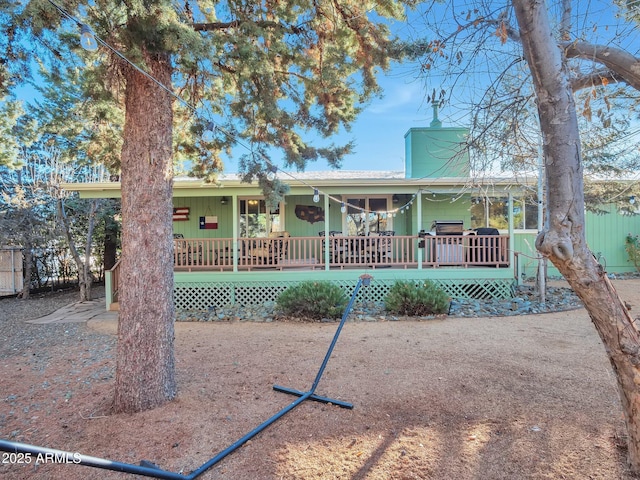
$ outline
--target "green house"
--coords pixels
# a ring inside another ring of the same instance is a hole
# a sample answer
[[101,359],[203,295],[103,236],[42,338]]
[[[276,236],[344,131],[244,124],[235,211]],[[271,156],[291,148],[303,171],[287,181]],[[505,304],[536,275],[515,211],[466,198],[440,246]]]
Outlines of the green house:
[[[237,175],[222,175],[214,186],[193,178],[175,178],[173,198],[175,302],[178,309],[206,309],[231,303],[253,304],[274,301],[287,286],[306,279],[328,280],[351,289],[363,273],[373,274],[374,282],[367,294],[370,300],[380,300],[396,280],[433,280],[454,297],[501,298],[510,296],[513,286],[524,278],[535,276],[539,264],[534,245],[537,232],[538,201],[529,194],[536,187],[511,178],[485,178],[481,186],[471,177],[465,129],[442,127],[437,119],[427,128],[411,128],[405,136],[405,172],[345,171],[295,173],[277,172],[278,177],[289,185],[290,191],[276,208],[269,208],[258,186],[241,182]],[[621,216],[612,208],[610,215],[587,215],[588,240],[595,254],[605,260],[608,272],[626,272],[634,269],[626,260],[623,241],[627,233],[640,230],[640,216]],[[65,185],[85,198],[119,198],[120,182]],[[107,305],[117,302],[119,264],[107,276]],[[551,267],[549,275],[558,275]]]

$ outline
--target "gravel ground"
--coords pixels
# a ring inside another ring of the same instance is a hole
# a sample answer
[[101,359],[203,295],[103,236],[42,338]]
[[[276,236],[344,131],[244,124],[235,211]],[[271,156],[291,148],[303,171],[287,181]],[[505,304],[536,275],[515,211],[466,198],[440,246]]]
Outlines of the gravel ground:
[[[429,478],[435,480],[530,480],[567,479],[632,480],[625,463],[624,426],[614,377],[601,343],[583,308],[550,314],[394,321],[354,322],[347,326],[322,380],[318,393],[354,403],[352,410],[311,402],[301,406],[203,475],[202,480],[279,480],[375,480]],[[24,322],[77,300],[77,292],[64,292],[30,300],[0,299],[0,379],[0,438],[135,464],[144,459],[172,472],[190,472],[292,401],[290,397],[273,390],[273,384],[302,389],[309,384],[333,336],[336,324],[322,323],[186,322],[176,325],[176,374],[179,387],[179,398],[153,410],[134,415],[111,414],[115,365],[115,322],[109,321],[110,333],[99,333],[82,323],[36,325]],[[70,465],[34,463],[0,465],[0,478],[11,480],[85,480],[89,475],[104,480],[122,480],[123,474]],[[621,298],[634,305],[640,285],[636,281],[615,283]]]
[[[44,316],[72,303],[79,301],[79,294],[77,290],[67,290],[33,295],[26,299],[18,299],[14,297],[0,297],[0,358],[5,358],[21,352],[25,355],[29,352],[42,351],[42,347],[74,345],[82,341],[96,340],[99,336],[100,343],[104,345],[104,337],[86,328],[85,324],[77,323],[56,323],[43,325],[25,324],[26,321]],[[93,287],[93,297],[98,298],[104,294],[104,287]]]

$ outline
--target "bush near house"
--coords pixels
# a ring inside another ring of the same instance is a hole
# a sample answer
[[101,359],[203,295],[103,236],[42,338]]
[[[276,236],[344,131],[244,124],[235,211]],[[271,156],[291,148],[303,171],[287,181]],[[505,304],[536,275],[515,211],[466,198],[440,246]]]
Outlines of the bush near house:
[[441,314],[449,312],[450,298],[445,292],[431,281],[426,281],[418,284],[408,281],[398,281],[393,284],[385,298],[385,307],[387,311],[397,314],[411,316],[422,316],[434,314]]
[[280,294],[276,301],[277,307],[283,314],[296,317],[312,320],[320,320],[324,318],[340,318],[348,302],[348,298],[344,291],[339,287],[330,282],[322,281],[306,281],[288,288]]
[[639,235],[632,235],[630,232],[625,239],[625,249],[628,256],[628,260],[635,266],[636,270],[640,272],[640,240]]

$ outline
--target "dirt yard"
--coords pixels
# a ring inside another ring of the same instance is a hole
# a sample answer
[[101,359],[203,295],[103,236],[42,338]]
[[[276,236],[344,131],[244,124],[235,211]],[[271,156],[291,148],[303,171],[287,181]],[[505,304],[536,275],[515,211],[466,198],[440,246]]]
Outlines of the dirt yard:
[[[624,427],[615,381],[601,342],[583,309],[546,315],[471,319],[453,319],[346,324],[316,394],[354,403],[353,411],[308,400],[198,478],[238,480],[313,479],[578,479],[625,480],[633,478],[626,468]],[[177,400],[159,409],[135,415],[109,415],[114,378],[115,323],[95,322],[88,325],[62,327],[56,337],[46,338],[46,326],[23,325],[30,342],[0,355],[0,438],[135,464],[144,459],[172,472],[189,473],[296,399],[272,389],[274,384],[306,391],[316,375],[338,324],[328,323],[177,323],[176,354],[180,392]],[[32,463],[25,465],[0,464],[2,479],[126,479],[134,476],[71,465]],[[621,297],[640,313],[640,279],[615,282]]]

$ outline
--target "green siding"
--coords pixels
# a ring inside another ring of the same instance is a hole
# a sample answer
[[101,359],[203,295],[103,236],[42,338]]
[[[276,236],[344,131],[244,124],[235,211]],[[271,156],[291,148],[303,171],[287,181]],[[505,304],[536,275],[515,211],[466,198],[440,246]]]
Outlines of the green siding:
[[640,215],[620,215],[613,204],[605,208],[609,213],[600,215],[589,212],[586,215],[586,233],[588,246],[608,272],[614,272],[618,273],[636,271],[629,261],[624,247],[626,236],[630,233],[635,235],[640,233]]
[[465,229],[471,229],[470,195],[465,195],[453,202],[453,195],[425,194],[423,199],[422,216],[422,229],[429,231],[433,221],[462,220]]
[[439,128],[411,128],[405,135],[405,174],[407,178],[432,178],[455,177],[467,177],[469,173],[469,158],[466,146],[466,138],[469,130],[462,128]]
[[[586,213],[586,240],[590,249],[608,273],[622,273],[635,271],[633,265],[627,261],[627,255],[624,247],[626,234],[640,234],[640,215],[631,216],[619,214],[615,206],[611,205],[605,208],[610,213],[602,214]],[[535,248],[535,240],[537,235],[536,232],[516,233],[513,240],[513,249],[521,254],[518,257],[518,269],[520,273],[524,273],[526,277],[535,277],[537,269],[537,252]],[[561,276],[558,271],[549,261],[547,275],[551,277]]]
[[[537,276],[538,262],[538,253],[535,247],[535,241],[537,236],[537,232],[516,232],[511,241],[511,248],[518,254],[515,262],[519,277],[533,278]],[[561,276],[559,272],[551,262],[547,262],[547,276],[552,278]]]
[[[233,237],[233,228],[232,199],[228,196],[228,201],[226,205],[222,205],[219,197],[188,197],[184,198],[174,198],[173,203],[175,207],[187,207],[190,209],[188,221],[173,221],[173,232],[182,234],[187,238],[228,238]],[[199,229],[199,216],[218,216],[218,229]]]
[[[227,205],[221,205],[219,197],[186,197],[174,199],[174,207],[186,207],[190,208],[189,221],[173,221],[174,233],[181,233],[187,238],[231,238],[233,234],[233,223],[232,208],[233,197],[228,197]],[[469,207],[469,196],[465,195],[454,202],[451,195],[438,195],[425,199],[423,194],[422,203],[422,228],[429,231],[434,220],[463,220],[465,228],[470,228],[471,222]],[[323,201],[314,204],[311,195],[294,195],[285,197],[284,218],[285,229],[294,237],[316,236],[325,229],[325,221],[311,223],[296,217],[295,212],[296,205],[324,207]],[[397,212],[393,220],[393,228],[397,235],[418,234],[417,221],[417,205],[414,203],[409,210],[404,213]],[[329,230],[342,231],[342,214],[337,203],[331,201],[329,211]],[[199,229],[199,216],[218,216],[218,229],[212,230]]]
[[[307,221],[297,218],[295,214],[295,209],[297,205],[306,206],[314,206],[320,208],[324,208],[324,200],[321,196],[320,202],[314,204],[312,195],[292,195],[285,198],[285,228],[293,237],[318,236],[319,232],[325,230],[325,222],[328,214],[325,211],[325,221],[311,223]],[[329,230],[342,230],[341,225],[341,216],[340,207],[331,201],[330,210],[330,219]]]

